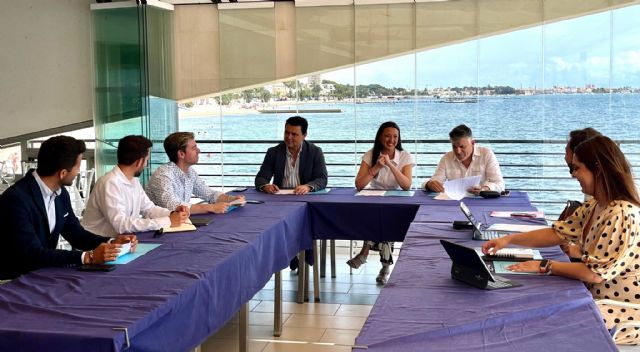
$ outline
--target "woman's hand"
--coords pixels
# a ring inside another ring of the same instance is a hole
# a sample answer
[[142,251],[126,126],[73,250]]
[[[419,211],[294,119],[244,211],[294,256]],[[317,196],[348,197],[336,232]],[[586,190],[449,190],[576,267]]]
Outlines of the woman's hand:
[[532,272],[536,273],[540,272],[540,261],[527,261],[523,262],[520,262],[516,264],[511,265],[505,268],[511,271],[518,272]]
[[499,250],[507,246],[510,242],[510,236],[507,236],[496,239],[493,239],[488,241],[484,243],[482,247],[482,251],[484,254],[488,254],[490,255],[494,254]]
[[386,166],[390,163],[390,159],[389,159],[388,155],[381,153],[378,158],[377,162],[377,166],[378,164],[380,168],[382,168]]

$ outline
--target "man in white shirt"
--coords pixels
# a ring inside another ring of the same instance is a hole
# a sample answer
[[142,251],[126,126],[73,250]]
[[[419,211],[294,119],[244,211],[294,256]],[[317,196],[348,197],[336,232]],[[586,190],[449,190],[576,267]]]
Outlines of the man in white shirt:
[[422,185],[424,189],[436,192],[444,192],[444,181],[474,176],[481,176],[481,181],[479,185],[475,186],[468,191],[477,194],[481,191],[487,190],[501,192],[505,190],[505,185],[502,176],[499,164],[493,152],[488,148],[476,146],[470,128],[463,124],[452,129],[449,135],[452,146],[452,151],[446,153],[441,159],[433,176]]
[[120,233],[127,233],[157,230],[167,226],[176,227],[185,222],[189,215],[187,207],[179,206],[173,211],[154,205],[147,196],[139,182],[138,178],[147,166],[152,145],[151,141],[143,136],[132,136],[123,137],[119,142],[117,152],[118,164],[109,172],[100,178],[96,183],[90,196],[82,221],[83,226],[90,231],[112,237]]

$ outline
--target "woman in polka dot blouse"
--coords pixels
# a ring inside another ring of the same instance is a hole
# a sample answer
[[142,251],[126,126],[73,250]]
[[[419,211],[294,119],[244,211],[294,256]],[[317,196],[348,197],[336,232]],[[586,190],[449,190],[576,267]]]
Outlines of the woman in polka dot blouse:
[[[596,301],[605,299],[636,304],[640,304],[640,202],[628,161],[615,143],[605,136],[596,136],[585,141],[576,147],[571,165],[573,169],[572,175],[578,180],[585,194],[593,196],[564,221],[556,221],[551,228],[511,235],[486,242],[483,246],[484,253],[493,252],[510,244],[532,247],[543,247],[556,245],[566,240],[576,243],[582,251],[582,262],[527,261],[509,267],[510,270],[524,272],[537,272],[556,275],[581,280],[585,283]],[[640,309],[608,304],[599,304],[601,314],[608,329],[613,330],[620,323],[640,321]],[[640,344],[640,331],[638,327],[626,327],[620,329],[616,337],[616,344]]]

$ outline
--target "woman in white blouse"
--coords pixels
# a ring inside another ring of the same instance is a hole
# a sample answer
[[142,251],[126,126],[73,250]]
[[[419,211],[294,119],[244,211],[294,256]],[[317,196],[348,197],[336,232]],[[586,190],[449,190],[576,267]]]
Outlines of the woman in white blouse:
[[[415,160],[409,152],[403,150],[401,143],[400,129],[395,122],[390,121],[382,124],[377,132],[373,147],[363,155],[361,164],[355,182],[356,187],[359,191],[364,188],[390,190],[409,190],[412,182],[412,169],[415,165]],[[379,251],[382,268],[376,278],[376,283],[385,284],[389,273],[389,267],[393,262],[392,254],[393,248],[393,242],[379,242],[365,241],[360,253],[346,263],[355,270],[365,263],[370,250]]]

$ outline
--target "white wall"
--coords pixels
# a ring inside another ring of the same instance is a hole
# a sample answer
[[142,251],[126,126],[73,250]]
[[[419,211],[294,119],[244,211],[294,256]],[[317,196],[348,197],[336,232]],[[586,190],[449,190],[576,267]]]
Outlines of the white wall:
[[10,137],[92,120],[92,83],[90,25],[90,0],[0,0],[0,80],[0,140]]

